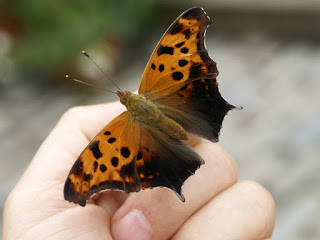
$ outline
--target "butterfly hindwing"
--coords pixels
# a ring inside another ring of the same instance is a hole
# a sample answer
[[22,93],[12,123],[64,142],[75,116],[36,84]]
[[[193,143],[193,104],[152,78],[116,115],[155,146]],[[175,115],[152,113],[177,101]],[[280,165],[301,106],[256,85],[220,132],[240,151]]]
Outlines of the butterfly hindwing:
[[121,190],[125,192],[135,192],[141,189],[140,182],[137,175],[135,163],[139,148],[139,142],[140,132],[138,123],[132,119],[130,113],[126,111],[112,121],[90,142],[86,149],[82,152],[73,166],[68,176],[64,189],[64,193],[65,199],[79,204],[83,206],[86,204],[86,200],[96,193],[106,189],[114,189]]
[[164,114],[178,123],[188,132],[205,138],[214,142],[218,141],[219,134],[223,120],[228,111],[235,107],[226,102],[219,92],[216,79],[200,79],[185,85],[183,88],[176,92],[157,101],[158,106]]
[[181,188],[185,180],[197,170],[204,162],[201,157],[197,154],[189,147],[184,144],[180,141],[172,138],[161,131],[149,126],[144,126],[141,128],[140,143],[140,147],[136,163],[138,175],[140,179],[142,188],[151,188],[160,186],[168,188],[174,191],[182,201],[184,201],[184,197],[181,192]]

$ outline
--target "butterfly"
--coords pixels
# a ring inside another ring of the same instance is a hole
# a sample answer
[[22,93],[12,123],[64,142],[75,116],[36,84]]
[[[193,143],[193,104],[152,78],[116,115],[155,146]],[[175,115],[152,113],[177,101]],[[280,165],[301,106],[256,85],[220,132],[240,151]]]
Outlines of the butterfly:
[[80,155],[71,169],[64,186],[64,196],[66,200],[85,206],[88,199],[93,195],[104,190],[119,190],[127,193],[136,192],[146,188],[165,187],[174,191],[181,201],[186,201],[181,191],[184,182],[204,163],[203,159],[182,141],[188,139],[186,131],[214,142],[218,141],[219,134],[225,114],[235,107],[226,102],[219,92],[216,78],[218,74],[216,63],[209,57],[204,41],[206,29],[212,23],[202,7],[194,7],[181,14],[170,26],[164,34],[151,56],[144,71],[138,93],[134,94],[128,91],[117,93],[120,98],[120,102],[126,106],[127,110],[107,124],[89,144]]

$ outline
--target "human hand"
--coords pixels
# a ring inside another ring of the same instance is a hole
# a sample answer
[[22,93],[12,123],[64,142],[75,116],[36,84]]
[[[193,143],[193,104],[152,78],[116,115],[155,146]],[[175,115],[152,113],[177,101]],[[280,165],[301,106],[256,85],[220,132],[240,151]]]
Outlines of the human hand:
[[259,184],[248,181],[237,182],[237,168],[233,159],[220,147],[214,143],[202,143],[198,138],[192,137],[189,143],[200,156],[205,160],[205,164],[183,184],[183,191],[186,201],[182,203],[171,190],[163,188],[157,188],[145,190],[130,195],[117,191],[106,191],[93,196],[84,207],[65,201],[63,195],[63,186],[69,171],[75,160],[91,139],[112,119],[126,109],[119,103],[108,103],[99,105],[74,108],[65,113],[38,151],[22,177],[10,194],[7,200],[4,212],[3,240],[22,239],[132,239],[181,239],[185,240],[190,239],[265,239],[271,236],[275,218],[275,206],[272,196]]

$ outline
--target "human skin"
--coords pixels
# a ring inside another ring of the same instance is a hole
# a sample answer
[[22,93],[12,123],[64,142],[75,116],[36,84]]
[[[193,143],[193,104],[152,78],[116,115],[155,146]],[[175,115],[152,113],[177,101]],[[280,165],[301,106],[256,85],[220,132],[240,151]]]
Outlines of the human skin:
[[187,143],[205,160],[205,164],[193,175],[186,181],[182,188],[186,201],[182,203],[173,192],[165,188],[158,188],[143,190],[137,193],[127,194],[117,191],[106,191],[93,196],[84,207],[65,201],[63,195],[63,186],[70,169],[80,153],[94,136],[112,119],[126,109],[119,103],[110,103],[98,105],[72,108],[63,115],[51,133],[43,143],[18,183],[10,194],[6,202],[3,219],[3,240],[22,239],[115,239],[120,240],[127,239],[136,240],[153,239],[160,240],[167,239],[182,240],[195,239],[220,239],[225,240],[242,239],[249,240],[268,239],[271,235],[274,226],[275,216],[275,206],[273,198],[267,190],[257,183],[250,181],[237,181],[237,167],[235,161],[216,143],[202,142],[200,138],[191,136]]

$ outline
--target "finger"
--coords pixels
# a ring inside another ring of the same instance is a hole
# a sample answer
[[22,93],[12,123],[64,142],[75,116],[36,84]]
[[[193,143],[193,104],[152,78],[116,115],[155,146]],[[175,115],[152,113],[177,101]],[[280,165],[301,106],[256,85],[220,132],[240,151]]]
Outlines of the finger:
[[98,105],[81,107],[76,107],[69,110],[63,115],[53,130],[39,149],[25,173],[17,186],[22,190],[33,188],[35,190],[44,189],[51,185],[65,180],[68,172],[71,168],[76,159],[89,142],[89,140],[97,134],[110,120],[123,111],[120,103],[110,103]]
[[185,240],[192,239],[241,239],[254,240],[269,238],[273,229],[275,218],[275,206],[274,201],[269,192],[260,185],[256,183],[248,181],[242,181],[244,182],[239,182],[228,189],[215,198],[191,217],[175,235],[173,239],[177,240],[181,239]]
[[73,208],[65,209],[56,213],[53,213],[51,208],[45,217],[40,217],[47,209],[40,210],[40,205],[37,206],[36,213],[34,211],[28,212],[31,209],[28,209],[26,214],[25,209],[18,209],[21,211],[17,211],[14,207],[13,211],[6,216],[4,224],[3,239],[79,239],[112,239],[109,227],[110,217],[105,210],[93,205],[89,205],[85,208]]
[[191,177],[187,180],[183,187],[183,191],[186,201],[182,203],[173,192],[164,188],[157,188],[150,190],[144,190],[134,194],[129,197],[115,214],[112,220],[113,232],[117,240],[128,239],[148,239],[152,233],[152,239],[168,239],[173,235],[190,216],[216,195],[230,186],[235,183],[237,176],[237,168],[235,163],[229,155],[220,147],[216,144],[212,143],[203,143],[194,148],[202,157],[206,163]]

